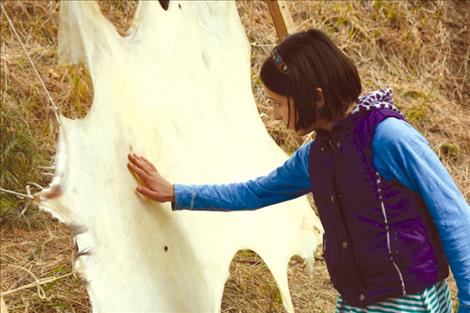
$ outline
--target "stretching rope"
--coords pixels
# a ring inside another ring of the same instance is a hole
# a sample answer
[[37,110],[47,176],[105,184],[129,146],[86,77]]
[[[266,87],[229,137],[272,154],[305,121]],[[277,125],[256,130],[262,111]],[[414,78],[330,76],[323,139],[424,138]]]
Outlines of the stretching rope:
[[32,200],[34,197],[30,193],[28,189],[28,194],[19,193],[14,191],[3,188],[0,187],[0,191],[7,193],[9,193],[17,196],[21,198],[26,198]]
[[23,50],[26,55],[29,62],[33,68],[40,82],[42,87],[47,95],[51,104],[52,104],[52,109],[55,115],[57,122],[61,125],[61,121],[60,117],[58,113],[58,109],[53,100],[42,79],[38,71],[33,62],[24,45],[13,24],[2,3],[0,1],[0,4],[1,8],[5,15],[9,24],[15,35]]

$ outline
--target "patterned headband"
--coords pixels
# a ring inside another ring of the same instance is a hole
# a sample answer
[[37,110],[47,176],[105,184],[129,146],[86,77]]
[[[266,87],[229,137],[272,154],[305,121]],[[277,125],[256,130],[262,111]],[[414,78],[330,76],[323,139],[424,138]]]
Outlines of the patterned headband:
[[278,54],[277,50],[274,50],[272,57],[272,60],[277,69],[281,72],[285,74],[287,74],[288,70],[288,68],[287,64],[283,61],[282,57]]

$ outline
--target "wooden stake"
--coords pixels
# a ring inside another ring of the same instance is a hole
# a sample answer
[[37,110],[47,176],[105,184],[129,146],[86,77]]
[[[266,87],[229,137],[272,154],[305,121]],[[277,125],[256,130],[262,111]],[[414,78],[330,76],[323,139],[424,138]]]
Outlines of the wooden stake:
[[277,34],[278,38],[278,42],[282,41],[288,35],[295,32],[295,29],[293,21],[288,8],[288,1],[266,0],[270,13],[272,17]]

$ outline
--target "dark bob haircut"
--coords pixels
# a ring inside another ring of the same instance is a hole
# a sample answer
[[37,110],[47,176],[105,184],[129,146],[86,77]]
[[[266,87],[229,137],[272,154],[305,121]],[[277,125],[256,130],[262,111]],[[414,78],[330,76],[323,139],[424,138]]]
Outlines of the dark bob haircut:
[[318,112],[320,118],[331,121],[341,117],[352,103],[356,102],[361,92],[361,83],[357,69],[350,59],[338,48],[326,34],[319,30],[312,29],[288,36],[284,41],[274,48],[273,53],[264,61],[260,73],[261,80],[267,88],[280,95],[287,96],[289,103],[289,113],[290,111],[290,99],[294,100],[296,116],[295,129],[309,129],[316,120],[316,109],[314,105],[319,98],[316,88],[322,88],[325,104]]

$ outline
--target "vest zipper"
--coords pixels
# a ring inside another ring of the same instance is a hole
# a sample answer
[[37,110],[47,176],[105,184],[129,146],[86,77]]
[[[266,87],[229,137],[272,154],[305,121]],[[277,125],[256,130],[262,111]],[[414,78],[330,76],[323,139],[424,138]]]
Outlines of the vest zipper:
[[379,200],[385,224],[386,234],[388,253],[391,261],[393,265],[396,270],[399,277],[402,289],[402,294],[404,295],[406,294],[406,290],[402,273],[400,269],[396,263],[393,257],[392,253],[389,228],[387,215],[381,192],[381,179],[380,175],[377,171],[376,173],[378,189],[377,191],[379,196]]

